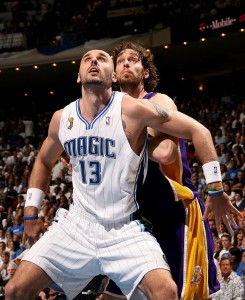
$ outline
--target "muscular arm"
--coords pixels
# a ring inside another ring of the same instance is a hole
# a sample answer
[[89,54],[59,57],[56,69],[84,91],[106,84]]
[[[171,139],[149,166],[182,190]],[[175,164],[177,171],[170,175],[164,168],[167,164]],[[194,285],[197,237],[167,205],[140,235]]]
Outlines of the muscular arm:
[[53,116],[49,128],[48,135],[44,142],[38,154],[33,167],[29,182],[29,188],[33,187],[38,188],[46,192],[46,190],[50,181],[51,172],[54,165],[57,160],[60,156],[64,149],[61,144],[58,137],[59,129],[59,124],[60,118],[62,111],[57,111]]
[[[43,144],[38,154],[33,167],[29,182],[29,188],[36,188],[45,192],[47,188],[50,181],[51,172],[54,165],[60,155],[63,151],[63,148],[60,142],[58,137],[60,116],[61,116],[62,111],[57,111],[53,116],[50,123],[48,135]],[[39,219],[35,219],[31,220],[24,220],[25,238],[29,245],[31,245],[37,241],[40,233],[45,231],[42,221]],[[42,199],[35,199],[31,198],[29,204],[30,205],[26,207],[24,212],[25,216],[33,216],[38,214],[38,210],[36,202],[32,205],[32,201],[42,201]]]
[[[177,144],[178,146],[178,138],[171,136],[162,133],[152,129],[153,128],[148,128],[148,132],[151,137],[149,141],[148,151],[149,157],[152,160],[165,165],[170,164],[175,161],[177,155],[178,149]],[[164,94],[158,93],[148,101],[172,110],[178,110],[172,99]]]
[[[163,113],[159,113],[159,106],[157,110],[151,103],[139,99],[137,103],[134,99],[132,106],[128,102],[127,108],[125,111],[125,118],[128,129],[131,133],[133,137],[136,130],[136,137],[139,136],[137,131],[140,131],[146,126],[150,127],[157,131],[169,134],[169,135],[191,140],[193,143],[198,156],[202,163],[203,164],[214,161],[217,161],[217,157],[212,137],[208,129],[200,123],[189,117],[177,111],[172,110],[168,112],[162,107]],[[215,215],[216,224],[219,229],[220,220],[222,220],[230,231],[232,231],[231,225],[235,227],[237,226],[231,214],[231,212],[241,216],[240,212],[234,207],[225,193],[216,196],[208,197],[206,201],[206,209],[202,219],[207,219],[209,213],[213,211]],[[217,186],[217,183],[209,183],[209,187],[213,187]],[[133,121],[134,120],[134,126],[132,126]],[[131,111],[128,109],[131,106]],[[136,121],[137,126],[135,126]],[[129,102],[131,102],[130,98]]]

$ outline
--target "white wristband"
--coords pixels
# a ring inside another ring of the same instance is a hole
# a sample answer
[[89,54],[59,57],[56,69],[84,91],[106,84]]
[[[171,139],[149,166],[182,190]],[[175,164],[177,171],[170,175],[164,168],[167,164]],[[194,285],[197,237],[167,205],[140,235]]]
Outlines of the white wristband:
[[45,193],[41,190],[37,188],[29,188],[27,191],[26,201],[25,203],[25,207],[33,206],[38,208],[40,211],[41,203],[45,195]]
[[220,165],[218,161],[212,161],[207,163],[202,166],[204,174],[206,180],[206,184],[212,183],[215,182],[222,182],[221,172],[220,169]]

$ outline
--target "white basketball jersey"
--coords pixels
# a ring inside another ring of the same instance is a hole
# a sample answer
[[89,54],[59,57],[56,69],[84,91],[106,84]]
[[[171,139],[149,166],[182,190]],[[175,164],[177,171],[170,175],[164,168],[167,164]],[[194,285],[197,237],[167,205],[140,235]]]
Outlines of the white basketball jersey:
[[82,98],[71,103],[64,108],[60,123],[59,138],[68,156],[72,165],[73,199],[73,204],[79,209],[84,209],[102,220],[118,220],[128,216],[138,209],[137,194],[137,186],[142,178],[142,172],[145,172],[147,157],[146,142],[140,156],[136,155],[132,150],[126,136],[122,125],[121,110],[121,104],[124,94],[120,92],[113,92],[107,104],[90,123],[82,116],[79,105]]

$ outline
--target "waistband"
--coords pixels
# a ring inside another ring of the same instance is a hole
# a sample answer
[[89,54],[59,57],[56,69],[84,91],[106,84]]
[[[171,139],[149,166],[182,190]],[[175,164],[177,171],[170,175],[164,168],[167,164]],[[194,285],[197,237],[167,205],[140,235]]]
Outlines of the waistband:
[[[72,203],[69,209],[69,213],[73,215],[77,220],[79,222],[85,219],[89,221],[94,223],[107,224],[125,223],[129,223],[130,221],[137,220],[141,220],[141,212],[142,211],[138,210],[131,214],[125,217],[118,219],[102,219],[100,218],[96,215],[86,210],[82,207],[75,207]],[[60,215],[63,215],[68,213],[68,211],[61,209],[60,209],[56,212]]]

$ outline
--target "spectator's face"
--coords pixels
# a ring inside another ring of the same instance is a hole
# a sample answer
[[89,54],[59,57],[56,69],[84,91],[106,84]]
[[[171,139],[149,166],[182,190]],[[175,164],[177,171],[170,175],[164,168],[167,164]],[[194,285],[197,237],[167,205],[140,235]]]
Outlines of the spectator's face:
[[220,225],[220,228],[221,232],[224,232],[222,233],[226,232],[226,228],[224,224],[222,222]]
[[216,252],[222,249],[221,240],[219,239],[215,239],[214,242],[214,251]]
[[229,249],[230,247],[230,240],[226,237],[222,237],[221,239],[222,245],[224,249]]
[[2,254],[1,257],[4,264],[5,262],[5,264],[9,262],[9,256],[5,254]]
[[239,223],[240,227],[244,229],[245,227],[245,218],[239,218]]
[[220,268],[223,275],[228,275],[230,274],[232,270],[232,266],[230,261],[227,259],[223,259],[225,260],[221,260],[220,264]]
[[217,230],[216,225],[214,220],[210,220],[209,223],[209,224],[211,231],[216,230],[216,228]]
[[10,278],[11,277],[14,275],[14,274],[16,270],[16,267],[14,266],[9,266],[7,270],[7,272]]
[[236,193],[235,196],[235,201],[239,202],[241,199],[241,195],[238,193]]

